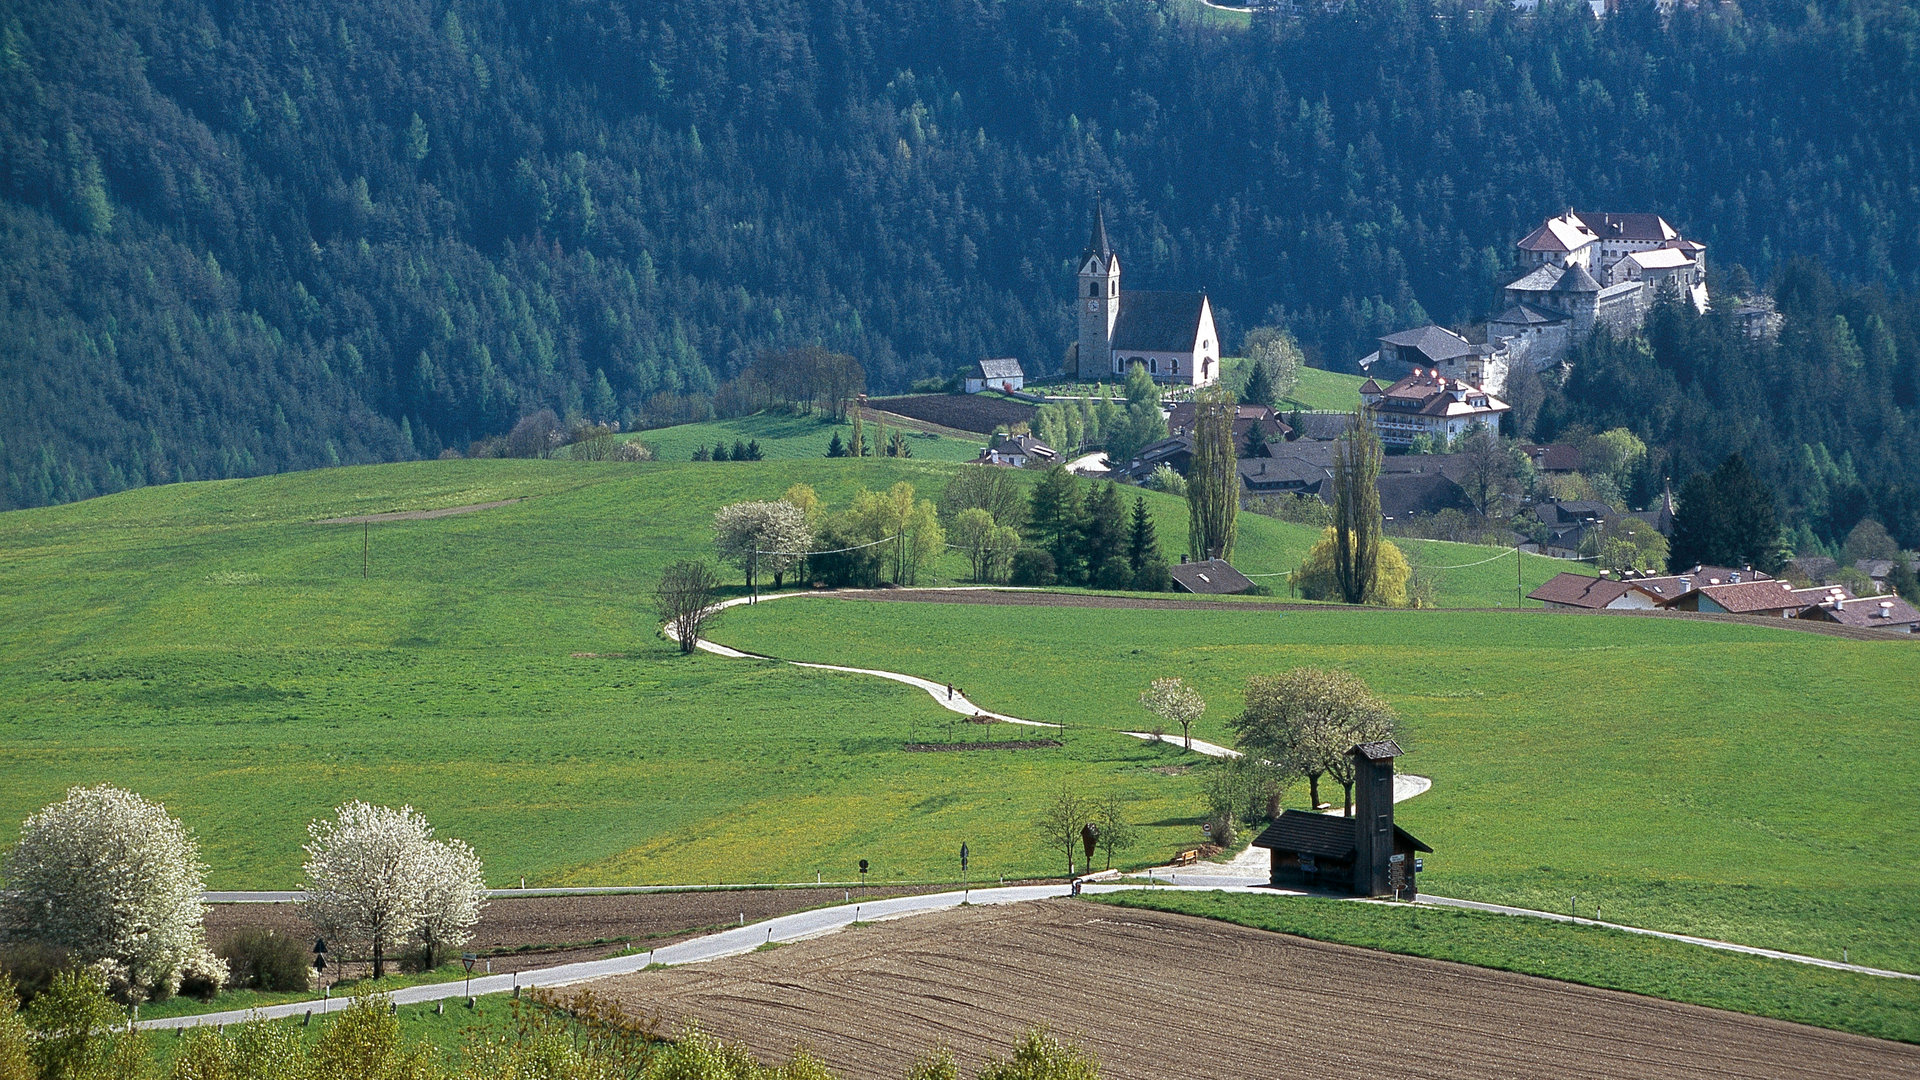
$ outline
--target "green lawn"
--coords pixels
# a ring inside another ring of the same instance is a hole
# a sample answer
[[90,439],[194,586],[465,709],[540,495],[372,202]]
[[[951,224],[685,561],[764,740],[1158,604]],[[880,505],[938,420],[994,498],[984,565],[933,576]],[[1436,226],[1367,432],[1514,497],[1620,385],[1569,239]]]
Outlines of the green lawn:
[[1920,771],[1920,649],[1913,641],[1857,642],[1797,631],[1714,623],[1521,612],[1255,611],[1129,611],[837,601],[824,617],[817,602],[786,601],[739,614],[716,637],[732,646],[798,659],[880,667],[953,681],[984,706],[1029,718],[1092,726],[1145,728],[1151,721],[1135,702],[1150,678],[1175,673],[1192,680],[1213,705],[1195,735],[1226,742],[1247,675],[1312,664],[1346,667],[1387,697],[1404,721],[1405,770],[1434,778],[1433,790],[1401,806],[1400,822],[1437,849],[1420,884],[1439,894],[1563,911],[1573,895],[1588,915],[1598,903],[1607,919],[1838,958],[1845,947],[1856,962],[1920,972],[1920,906],[1898,901],[1920,852],[1920,809],[1909,778]]
[[1830,970],[1789,962],[1724,952],[1614,930],[1452,909],[1243,894],[1140,891],[1086,898],[1099,903],[1188,914],[1325,941],[1504,970],[1910,1042],[1920,1042],[1920,983]]
[[[779,413],[759,413],[751,416],[646,430],[633,436],[653,446],[661,462],[688,462],[696,448],[712,448],[716,442],[757,441],[766,459],[824,458],[833,434],[838,431],[844,444],[851,439],[851,424],[817,416],[796,416]],[[939,461],[970,461],[978,455],[985,439],[978,442],[908,430],[907,437],[914,458]],[[866,428],[870,442],[873,437],[872,424]]]
[[[1299,379],[1292,393],[1280,403],[1279,410],[1283,413],[1295,408],[1311,411],[1329,411],[1350,412],[1359,405],[1358,389],[1365,380],[1361,377],[1303,365],[1299,370]],[[1247,362],[1241,357],[1222,358],[1223,378],[1234,386],[1231,375]],[[1198,0],[1188,0],[1198,8]]]

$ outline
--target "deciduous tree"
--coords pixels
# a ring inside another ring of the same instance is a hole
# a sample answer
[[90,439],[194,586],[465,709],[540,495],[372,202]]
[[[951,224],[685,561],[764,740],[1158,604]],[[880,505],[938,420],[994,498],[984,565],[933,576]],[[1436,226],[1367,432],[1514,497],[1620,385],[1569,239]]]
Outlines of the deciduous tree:
[[691,560],[681,560],[672,564],[663,571],[655,590],[656,610],[683,654],[694,652],[704,627],[716,613],[715,604],[718,577],[707,563]]
[[225,980],[225,964],[207,949],[204,926],[204,868],[194,836],[162,806],[116,786],[71,787],[65,799],[28,816],[5,863],[6,886],[0,897],[7,938],[65,948],[91,968],[115,994],[133,1002],[178,992],[184,979],[215,989]]
[[1205,713],[1207,703],[1200,693],[1178,676],[1171,676],[1154,679],[1147,690],[1139,698],[1141,706],[1166,722],[1176,724],[1181,728],[1185,748],[1191,750],[1191,725]]
[[310,823],[304,870],[307,879],[303,913],[323,935],[346,939],[370,949],[374,978],[383,977],[388,953],[430,933],[438,946],[458,944],[485,904],[480,862],[463,842],[434,840],[432,826],[409,805],[396,810],[355,800],[337,808],[335,818]]
[[1214,385],[1196,392],[1192,458],[1188,473],[1189,549],[1193,559],[1231,558],[1236,535],[1240,485],[1231,431],[1237,411],[1232,398],[1223,388]]
[[1067,857],[1067,876],[1073,876],[1074,859],[1077,846],[1081,843],[1081,827],[1092,819],[1093,807],[1069,782],[1064,779],[1033,821],[1033,825],[1049,844],[1058,843],[1062,845]]
[[804,559],[814,539],[803,510],[783,500],[768,502],[741,502],[722,507],[714,516],[714,542],[722,559],[745,572],[748,588],[753,589],[759,574],[774,574],[777,584],[787,571]]
[[1381,443],[1364,411],[1356,409],[1349,427],[1336,444],[1333,466],[1335,548],[1332,567],[1341,598],[1352,604],[1368,603],[1375,591],[1380,545],[1381,516],[1377,483],[1382,457]]
[[1338,669],[1303,667],[1275,676],[1258,675],[1248,678],[1244,713],[1231,722],[1237,734],[1237,746],[1245,753],[1298,771],[1308,777],[1312,801],[1319,806],[1318,779],[1331,773],[1346,786],[1350,807],[1352,775],[1346,752],[1357,744],[1393,737],[1396,723],[1391,709],[1358,678]]

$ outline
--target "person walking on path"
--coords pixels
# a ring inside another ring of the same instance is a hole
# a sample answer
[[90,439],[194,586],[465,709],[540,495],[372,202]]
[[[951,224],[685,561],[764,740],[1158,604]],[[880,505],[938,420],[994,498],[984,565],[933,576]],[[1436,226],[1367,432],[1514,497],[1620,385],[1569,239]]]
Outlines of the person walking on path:
[[953,685],[950,682],[947,686],[947,690],[948,700],[950,701],[954,700],[955,692]]

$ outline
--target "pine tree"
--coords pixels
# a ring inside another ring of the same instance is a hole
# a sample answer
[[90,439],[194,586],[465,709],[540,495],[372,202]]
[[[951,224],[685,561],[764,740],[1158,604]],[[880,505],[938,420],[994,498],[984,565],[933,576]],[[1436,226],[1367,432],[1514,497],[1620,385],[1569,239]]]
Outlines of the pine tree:
[[1157,539],[1156,530],[1144,496],[1135,496],[1129,533],[1128,561],[1133,574],[1133,588],[1144,591],[1163,591],[1167,586],[1169,571]]
[[1034,486],[1030,500],[1031,509],[1027,528],[1034,545],[1048,552],[1053,558],[1057,578],[1065,583],[1083,580],[1081,550],[1083,518],[1078,478],[1062,465],[1055,465],[1046,472],[1039,483]]
[[746,461],[753,460],[748,447],[744,441],[736,440],[733,445],[731,455],[731,460],[736,461]]
[[755,461],[763,460],[764,456],[762,451],[756,439],[749,441],[745,448],[746,455],[744,460]]
[[841,458],[847,456],[847,450],[837,430],[831,437],[826,453],[827,458]]
[[711,455],[711,460],[718,462],[723,462],[732,460],[729,450],[724,442],[716,442]]
[[1731,455],[1711,474],[1696,474],[1683,485],[1675,515],[1668,566],[1679,571],[1700,564],[1740,567],[1749,565],[1770,573],[1780,568],[1775,548],[1780,526],[1772,491],[1751,473],[1740,454]]
[[1271,405],[1276,397],[1268,364],[1254,360],[1252,370],[1245,388],[1239,397],[1240,404],[1261,405]]
[[1133,573],[1129,560],[1129,537],[1125,506],[1114,483],[1099,484],[1086,500],[1083,516],[1083,535],[1082,552],[1089,582],[1103,588],[1124,588],[1131,584]]

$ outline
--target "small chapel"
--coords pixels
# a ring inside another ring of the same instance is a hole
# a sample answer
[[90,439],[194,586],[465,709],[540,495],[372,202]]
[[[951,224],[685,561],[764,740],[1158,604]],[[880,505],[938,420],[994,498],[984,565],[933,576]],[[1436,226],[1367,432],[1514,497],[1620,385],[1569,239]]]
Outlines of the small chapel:
[[1102,207],[1096,203],[1092,232],[1079,264],[1076,299],[1080,335],[1069,356],[1068,370],[1082,381],[1095,382],[1124,378],[1134,363],[1142,364],[1156,382],[1195,386],[1210,385],[1220,379],[1220,344],[1208,298],[1204,292],[1122,290],[1120,262],[1107,237]]

